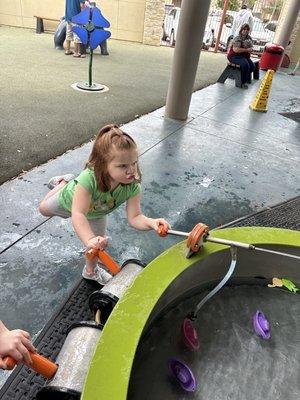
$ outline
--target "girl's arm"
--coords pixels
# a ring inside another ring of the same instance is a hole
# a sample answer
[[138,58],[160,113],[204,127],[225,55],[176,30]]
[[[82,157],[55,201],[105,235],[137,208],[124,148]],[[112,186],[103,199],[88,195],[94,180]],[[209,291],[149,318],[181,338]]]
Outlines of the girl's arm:
[[93,247],[102,248],[106,247],[107,243],[107,239],[100,236],[96,236],[92,230],[86,216],[88,212],[91,200],[91,193],[90,193],[78,183],[75,189],[72,205],[72,223],[75,231],[78,236],[85,246],[89,248]]
[[142,214],[141,209],[140,201],[141,197],[141,193],[127,200],[126,213],[127,211],[127,219],[129,224],[136,229],[141,230],[148,230],[153,229],[157,231],[160,224],[164,224],[167,228],[171,228],[170,227],[169,223],[162,218],[153,219],[146,216]]

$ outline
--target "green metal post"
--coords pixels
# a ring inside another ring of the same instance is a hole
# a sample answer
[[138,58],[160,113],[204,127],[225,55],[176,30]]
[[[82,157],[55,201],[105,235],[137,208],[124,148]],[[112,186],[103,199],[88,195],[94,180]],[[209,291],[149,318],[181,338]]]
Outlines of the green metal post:
[[89,67],[89,87],[93,86],[92,85],[92,65],[93,55],[93,51],[94,50],[90,49]]

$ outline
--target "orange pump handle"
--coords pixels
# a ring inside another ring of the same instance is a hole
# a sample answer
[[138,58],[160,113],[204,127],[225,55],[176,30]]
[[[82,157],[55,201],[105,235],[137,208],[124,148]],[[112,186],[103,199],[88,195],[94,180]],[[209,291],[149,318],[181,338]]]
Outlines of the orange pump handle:
[[[56,364],[44,357],[39,354],[35,353],[29,352],[32,360],[32,365],[29,367],[31,368],[43,376],[47,379],[51,379],[55,374],[58,368]],[[8,356],[3,359],[6,365],[8,370],[12,370],[15,366],[18,363],[10,356]]]
[[202,237],[209,231],[209,227],[206,225],[202,223],[197,223],[190,233],[187,240],[187,247],[190,248],[191,251],[196,252],[199,250],[199,243]]
[[167,226],[164,224],[159,224],[158,230],[157,232],[160,237],[166,237],[168,232],[167,230]]
[[103,264],[108,268],[113,275],[119,274],[118,273],[122,270],[119,266],[113,259],[106,251],[95,248],[93,248],[86,251],[85,255],[88,260],[92,260],[93,258],[98,257]]

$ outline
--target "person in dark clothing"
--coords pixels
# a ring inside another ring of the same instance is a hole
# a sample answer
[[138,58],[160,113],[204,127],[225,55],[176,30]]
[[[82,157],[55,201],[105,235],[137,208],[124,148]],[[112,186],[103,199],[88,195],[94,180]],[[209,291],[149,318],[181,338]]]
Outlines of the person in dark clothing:
[[242,87],[246,89],[248,88],[247,83],[251,83],[251,74],[255,68],[254,64],[251,60],[250,57],[253,47],[253,42],[251,36],[249,35],[250,29],[249,24],[245,24],[240,28],[239,35],[234,38],[229,49],[227,56],[228,60],[232,63],[239,65],[241,70],[241,75]]

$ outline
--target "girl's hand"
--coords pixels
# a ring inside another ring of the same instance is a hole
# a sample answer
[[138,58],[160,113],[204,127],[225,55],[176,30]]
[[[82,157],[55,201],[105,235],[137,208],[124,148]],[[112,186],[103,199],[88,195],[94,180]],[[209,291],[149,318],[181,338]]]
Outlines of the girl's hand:
[[8,355],[14,358],[17,363],[23,362],[30,366],[32,362],[29,351],[36,352],[36,348],[32,345],[30,336],[28,332],[18,329],[10,331],[8,330],[0,333],[0,368],[6,369],[6,365],[2,359]]
[[107,247],[108,243],[108,239],[107,237],[97,236],[88,240],[87,245],[87,249],[96,248],[103,250]]
[[156,219],[150,219],[150,224],[149,224],[151,229],[155,230],[157,233],[159,229],[159,225],[163,225],[166,231],[167,230],[171,228],[170,224],[164,219],[162,218],[158,218]]

